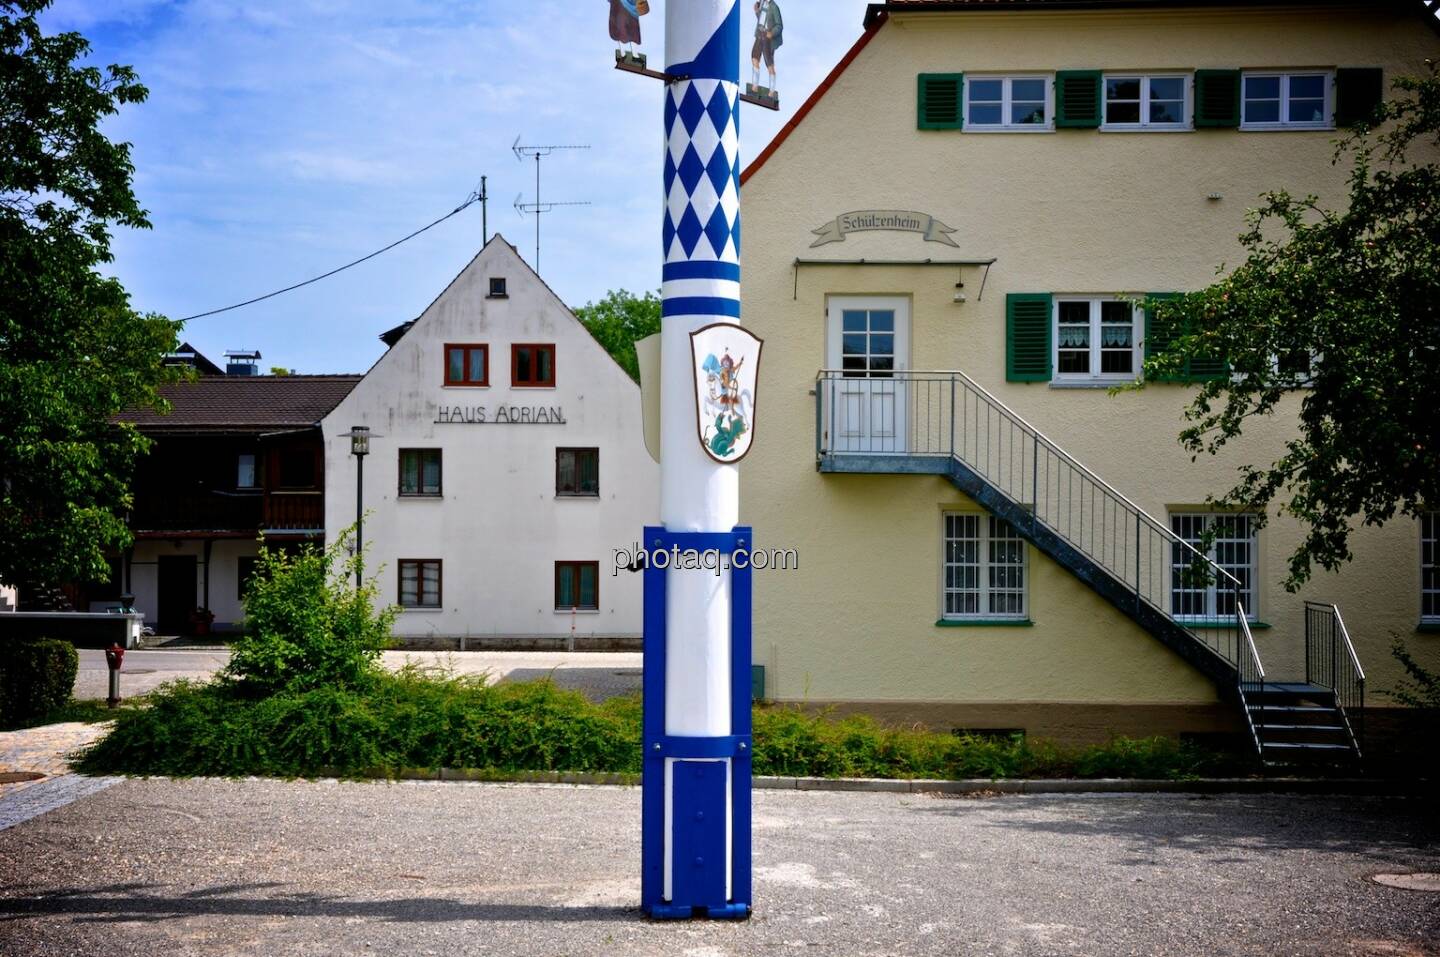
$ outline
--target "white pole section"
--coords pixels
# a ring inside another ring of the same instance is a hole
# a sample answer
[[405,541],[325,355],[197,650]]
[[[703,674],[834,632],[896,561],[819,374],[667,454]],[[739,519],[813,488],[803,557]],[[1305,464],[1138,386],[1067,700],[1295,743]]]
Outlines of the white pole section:
[[[666,22],[666,73],[687,77],[667,84],[665,110],[666,137],[661,400],[661,522],[675,532],[730,532],[739,520],[738,469],[711,459],[700,446],[690,332],[718,322],[740,323],[738,135],[739,11],[737,0],[668,0]],[[730,574],[701,569],[667,572],[666,734],[681,736],[724,736],[731,733],[730,676]]]

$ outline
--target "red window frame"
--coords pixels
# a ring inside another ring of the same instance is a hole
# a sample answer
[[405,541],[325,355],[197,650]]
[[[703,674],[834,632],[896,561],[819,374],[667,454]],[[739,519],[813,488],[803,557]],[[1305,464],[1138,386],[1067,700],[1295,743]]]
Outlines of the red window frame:
[[[446,343],[444,347],[443,366],[444,385],[451,387],[489,387],[489,349],[487,343]],[[458,380],[451,378],[451,355],[454,350],[461,350],[463,356],[462,365],[462,377]],[[479,381],[473,381],[470,377],[473,370],[471,362],[475,350],[481,350],[483,354],[483,367]]]
[[[554,343],[514,343],[511,347],[511,382],[513,387],[532,388],[555,388],[557,378],[556,347]],[[532,350],[532,373],[534,364],[533,356],[542,353],[548,353],[550,361],[549,365],[550,375],[547,380],[533,379],[522,381],[518,375],[519,355],[522,348]]]
[[[400,559],[397,564],[397,583],[396,604],[405,609],[437,609],[443,607],[443,561],[439,559]],[[426,565],[434,565],[436,569],[436,587],[435,602],[431,604],[424,603],[424,569]],[[416,578],[416,604],[403,604],[404,584],[404,574],[407,566],[414,566]]]
[[[554,589],[555,611],[598,611],[600,606],[600,586],[599,563],[595,561],[555,561]],[[593,570],[594,578],[594,605],[579,605],[581,590],[581,569],[587,567]],[[560,604],[562,576],[569,576],[571,593],[577,604],[565,605]]]

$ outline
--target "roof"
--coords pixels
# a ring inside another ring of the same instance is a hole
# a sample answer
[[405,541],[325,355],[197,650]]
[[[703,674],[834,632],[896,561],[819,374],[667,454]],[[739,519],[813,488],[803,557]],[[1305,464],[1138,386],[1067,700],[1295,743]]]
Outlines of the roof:
[[162,386],[158,392],[173,405],[170,414],[162,415],[148,409],[125,411],[116,417],[117,421],[134,423],[142,432],[264,432],[313,427],[342,401],[360,380],[359,375],[292,375],[288,376],[201,376],[196,379]]
[[221,375],[225,371],[206,357],[187,341],[181,343],[177,349],[166,357],[165,364],[192,367],[201,375]]
[[[1223,6],[1302,5],[1312,6],[1317,3],[1353,4],[1354,0],[1254,0],[1248,3],[1237,0],[887,0],[887,2],[869,4],[865,19],[866,26],[887,12],[1005,10],[1139,8]],[[1412,7],[1419,12],[1425,6],[1419,0],[1374,0],[1374,6]]]

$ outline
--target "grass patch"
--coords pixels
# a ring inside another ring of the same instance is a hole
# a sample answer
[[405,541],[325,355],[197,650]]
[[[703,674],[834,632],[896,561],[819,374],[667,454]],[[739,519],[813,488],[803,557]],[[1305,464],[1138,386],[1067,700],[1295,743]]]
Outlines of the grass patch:
[[[493,685],[476,676],[430,676],[408,669],[376,677],[363,688],[312,688],[254,699],[227,682],[170,684],[148,696],[145,708],[121,708],[115,730],[87,751],[77,767],[83,773],[298,777],[396,775],[407,769],[460,769],[508,774],[531,771],[637,774],[641,771],[641,707],[638,697],[617,698],[599,705],[547,681]],[[840,719],[782,706],[757,708],[754,715],[754,772],[761,775],[902,778],[1132,777],[1175,779],[1250,772],[1249,762],[1168,738],[1116,739],[1106,745],[1067,749],[1047,742],[951,735],[912,728],[887,727],[863,716]]]

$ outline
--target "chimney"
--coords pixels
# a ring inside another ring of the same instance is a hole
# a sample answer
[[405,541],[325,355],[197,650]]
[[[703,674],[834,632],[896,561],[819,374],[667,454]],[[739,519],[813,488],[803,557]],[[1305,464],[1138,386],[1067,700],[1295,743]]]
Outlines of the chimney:
[[232,350],[225,353],[226,363],[226,375],[235,376],[259,376],[259,362],[262,357],[260,351],[240,350]]

